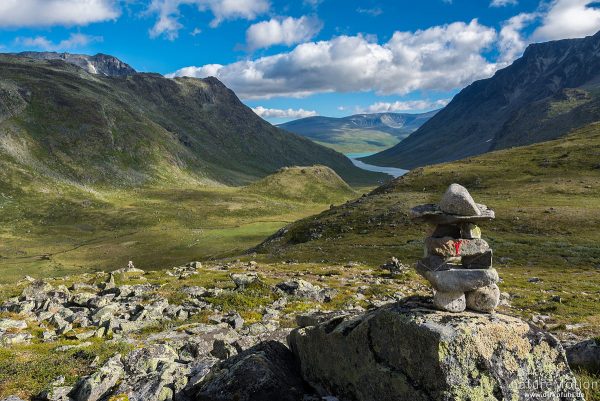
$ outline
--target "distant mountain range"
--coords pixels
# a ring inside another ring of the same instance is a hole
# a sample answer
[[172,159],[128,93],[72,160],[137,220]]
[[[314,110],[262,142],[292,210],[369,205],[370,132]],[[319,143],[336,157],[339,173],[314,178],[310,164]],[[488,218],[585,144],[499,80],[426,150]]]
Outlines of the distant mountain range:
[[20,55],[0,54],[0,169],[5,183],[14,181],[15,176],[30,180],[45,177],[85,185],[139,185],[159,180],[175,181],[185,179],[239,185],[254,181],[287,166],[320,164],[330,167],[348,182],[354,184],[374,183],[383,176],[358,169],[344,156],[307,139],[284,131],[269,124],[257,116],[216,78],[197,79],[187,78],[168,79],[158,74],[137,73],[129,66],[114,57],[100,54],[93,56],[50,53],[25,53]]
[[475,82],[464,89],[443,109],[415,132],[394,147],[363,159],[367,163],[411,169],[415,167],[459,159],[495,150],[525,145],[557,138],[568,134],[571,130],[600,120],[600,32],[595,35],[581,39],[570,39],[530,45],[521,57],[510,66],[499,71],[491,78]]
[[316,116],[299,119],[278,125],[279,127],[291,132],[307,137],[314,141],[342,152],[347,153],[374,152],[388,148],[396,144],[420,127],[438,111],[432,111],[419,114],[397,113],[358,114],[340,118]]

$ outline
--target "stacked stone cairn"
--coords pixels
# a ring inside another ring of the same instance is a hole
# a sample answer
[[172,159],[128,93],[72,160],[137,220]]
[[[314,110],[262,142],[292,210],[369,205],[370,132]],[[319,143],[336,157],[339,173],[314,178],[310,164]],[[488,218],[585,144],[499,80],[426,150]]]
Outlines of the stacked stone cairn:
[[411,210],[411,217],[418,221],[422,221],[435,225],[432,233],[425,241],[425,255],[417,264],[416,268],[419,274],[429,281],[434,290],[434,303],[437,308],[452,312],[461,312],[467,309],[479,312],[493,312],[499,303],[500,291],[496,283],[500,280],[497,271],[492,268],[492,251],[486,241],[481,238],[481,230],[475,223],[495,219],[495,213],[484,205],[475,203],[467,189],[458,184],[452,184],[443,196],[439,204],[429,204],[417,206]]

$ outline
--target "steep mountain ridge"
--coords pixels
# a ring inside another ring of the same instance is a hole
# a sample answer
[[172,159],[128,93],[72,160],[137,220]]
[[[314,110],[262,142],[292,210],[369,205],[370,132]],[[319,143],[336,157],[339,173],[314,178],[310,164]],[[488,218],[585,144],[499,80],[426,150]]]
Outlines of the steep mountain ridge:
[[100,53],[92,56],[83,54],[62,53],[52,52],[22,52],[13,54],[16,56],[25,57],[40,60],[61,60],[70,64],[76,65],[81,68],[92,74],[97,74],[115,77],[121,77],[135,74],[136,70],[124,62],[113,56]]
[[186,177],[202,181],[215,181],[228,184],[244,184],[265,176],[284,166],[322,164],[331,167],[350,183],[363,184],[376,181],[380,176],[356,168],[344,156],[301,137],[283,131],[265,122],[239,101],[236,95],[215,78],[200,79],[188,78],[167,79],[158,74],[138,73],[115,77],[93,74],[61,60],[38,60],[28,57],[0,55],[0,162],[5,165],[17,163],[19,168],[83,184],[122,185],[138,185],[155,179],[176,180]]
[[365,159],[368,163],[408,168],[460,159],[494,150],[525,145],[564,136],[572,129],[600,120],[600,33],[581,39],[570,39],[530,45],[521,57],[510,66],[496,72],[493,77],[475,82],[464,89],[444,108],[418,130],[394,147]]
[[279,127],[291,132],[304,136],[326,146],[345,152],[378,151],[392,146],[416,130],[438,111],[416,114],[404,113],[388,113],[358,114],[340,118],[318,116],[299,119],[278,125]]

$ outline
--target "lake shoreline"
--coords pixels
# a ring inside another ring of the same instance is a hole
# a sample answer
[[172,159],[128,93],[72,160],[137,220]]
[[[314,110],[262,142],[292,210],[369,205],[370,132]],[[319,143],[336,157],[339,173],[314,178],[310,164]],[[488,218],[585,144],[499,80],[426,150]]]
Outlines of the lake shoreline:
[[391,167],[386,167],[373,165],[365,163],[357,159],[369,156],[376,152],[369,152],[367,153],[348,153],[344,155],[349,158],[355,166],[362,169],[367,171],[378,172],[382,173],[387,174],[395,178],[399,177],[407,173],[409,170]]

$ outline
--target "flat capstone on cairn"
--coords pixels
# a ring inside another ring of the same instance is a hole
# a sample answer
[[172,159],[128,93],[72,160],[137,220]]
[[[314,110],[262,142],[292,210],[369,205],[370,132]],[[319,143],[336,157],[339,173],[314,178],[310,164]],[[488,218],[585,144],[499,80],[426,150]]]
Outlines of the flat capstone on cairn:
[[466,188],[458,184],[451,184],[438,204],[428,204],[417,206],[411,210],[411,218],[435,225],[432,234],[425,239],[425,255],[416,265],[417,272],[430,282],[434,290],[434,303],[437,308],[451,312],[461,312],[467,309],[479,312],[492,313],[499,304],[500,291],[497,285],[499,278],[497,271],[492,268],[492,251],[486,241],[481,238],[481,230],[475,223],[495,219],[494,211],[489,209],[484,205],[475,203]]

